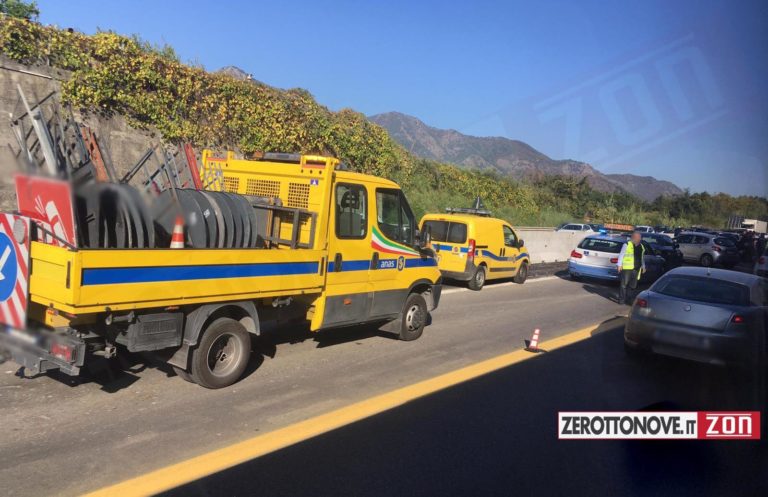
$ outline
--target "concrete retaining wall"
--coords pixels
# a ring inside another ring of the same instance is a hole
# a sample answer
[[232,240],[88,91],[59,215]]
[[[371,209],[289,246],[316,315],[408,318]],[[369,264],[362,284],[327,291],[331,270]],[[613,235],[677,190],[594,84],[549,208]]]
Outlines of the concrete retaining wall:
[[552,228],[526,228],[516,228],[517,235],[523,239],[531,257],[531,262],[534,264],[566,261],[570,253],[576,246],[587,234],[582,232],[557,232]]

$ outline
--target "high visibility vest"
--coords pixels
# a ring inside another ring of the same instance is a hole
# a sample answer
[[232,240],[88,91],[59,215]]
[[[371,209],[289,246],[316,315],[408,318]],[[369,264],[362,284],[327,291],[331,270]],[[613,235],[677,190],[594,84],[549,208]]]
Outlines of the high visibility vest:
[[[634,255],[635,253],[635,245],[632,241],[628,241],[624,256],[622,260],[622,270],[633,270],[635,265]],[[644,255],[645,250],[644,246],[640,243],[641,259]],[[642,272],[638,270],[638,278],[639,280]]]

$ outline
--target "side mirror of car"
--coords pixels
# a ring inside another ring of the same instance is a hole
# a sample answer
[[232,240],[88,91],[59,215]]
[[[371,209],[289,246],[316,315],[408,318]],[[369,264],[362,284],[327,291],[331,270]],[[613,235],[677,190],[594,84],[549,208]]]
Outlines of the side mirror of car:
[[417,241],[416,245],[420,252],[429,251],[431,254],[431,231],[428,226],[424,226],[417,234]]
[[520,248],[524,247],[525,243],[523,239],[519,239],[517,243],[517,247]]
[[674,247],[675,249],[679,249],[680,247],[679,243],[674,243]]

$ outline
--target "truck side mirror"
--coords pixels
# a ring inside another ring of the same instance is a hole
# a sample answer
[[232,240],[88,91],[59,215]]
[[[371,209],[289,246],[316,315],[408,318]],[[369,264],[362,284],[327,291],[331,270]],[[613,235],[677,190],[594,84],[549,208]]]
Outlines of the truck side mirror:
[[419,249],[426,249],[431,248],[431,231],[428,226],[424,226],[420,232],[419,237]]
[[520,248],[524,247],[525,243],[523,239],[519,239],[517,245],[518,248]]

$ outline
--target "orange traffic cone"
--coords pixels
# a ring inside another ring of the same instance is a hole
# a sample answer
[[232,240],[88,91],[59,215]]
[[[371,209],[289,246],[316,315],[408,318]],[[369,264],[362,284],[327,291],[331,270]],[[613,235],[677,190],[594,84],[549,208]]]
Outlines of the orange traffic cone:
[[182,216],[177,216],[175,222],[171,240],[170,249],[184,249],[184,220]]
[[527,351],[536,353],[540,352],[544,352],[544,350],[540,349],[538,346],[540,334],[540,329],[536,328],[533,333],[531,340],[524,340],[526,346],[525,349]]

